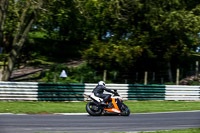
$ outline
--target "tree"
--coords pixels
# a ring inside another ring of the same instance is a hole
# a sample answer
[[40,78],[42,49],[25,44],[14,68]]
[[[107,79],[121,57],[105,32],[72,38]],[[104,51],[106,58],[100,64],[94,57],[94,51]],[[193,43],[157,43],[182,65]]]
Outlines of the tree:
[[0,47],[3,47],[3,39],[4,27],[6,16],[6,12],[8,8],[9,2],[8,0],[1,0],[0,3]]
[[73,0],[53,0],[48,6],[48,14],[45,14],[44,18],[46,19],[42,20],[41,19],[40,25],[38,22],[38,26],[43,28],[47,34],[48,39],[52,39],[60,41],[72,41],[77,40],[77,42],[79,41],[83,41],[83,39],[81,37],[85,35],[85,33],[84,26],[85,26],[84,22],[84,17],[81,16],[77,8],[76,9],[76,5]]
[[[172,63],[176,62],[177,67],[179,67],[180,63],[191,57],[191,53],[196,50],[197,46],[197,33],[200,31],[199,22],[200,17],[196,10],[199,10],[199,6],[195,5],[192,9],[190,4],[188,5],[183,1],[178,0],[174,1],[173,0],[168,2],[166,1],[151,1],[148,3],[144,4],[144,9],[146,9],[145,14],[145,21],[141,22],[142,23],[141,27],[149,27],[147,28],[142,28],[142,31],[147,31],[148,33],[147,44],[152,52],[157,56],[157,61],[162,62],[166,62],[165,65],[167,66],[169,78],[169,82],[173,80],[172,73]],[[186,8],[189,7],[191,8]]]
[[[15,17],[17,23],[15,23],[16,25],[13,35],[12,46],[8,59],[8,63],[5,73],[4,71],[3,80],[5,81],[9,80],[11,74],[15,64],[17,56],[18,56],[22,47],[24,43],[28,33],[32,27],[33,24],[36,19],[38,14],[41,10],[43,5],[43,0],[15,0],[13,1],[11,0],[13,7],[10,7],[15,15],[16,19]],[[1,10],[3,10],[3,6],[1,6]],[[8,3],[3,3],[6,4]]]
[[[86,59],[93,60],[101,60],[102,58],[109,61],[111,55],[115,53],[115,48],[111,47],[113,43],[118,45],[120,53],[124,53],[127,51],[131,51],[124,54],[120,54],[120,56],[115,56],[115,62],[120,66],[122,65],[128,67],[132,66],[143,71],[150,70],[159,70],[156,66],[160,66],[162,64],[163,69],[168,69],[169,81],[173,81],[172,73],[172,69],[171,64],[176,62],[174,66],[178,66],[187,59],[191,58],[191,54],[199,47],[197,40],[197,34],[200,30],[199,19],[200,21],[199,9],[200,3],[196,1],[190,1],[190,3],[186,0],[172,0],[168,1],[158,0],[157,1],[151,0],[141,0],[137,1],[133,0],[118,0],[113,4],[111,0],[106,3],[110,6],[105,6],[105,8],[114,7],[110,9],[114,15],[109,14],[111,19],[103,22],[104,25],[109,25],[109,28],[104,30],[109,33],[108,38],[101,40],[106,44],[101,48],[102,44],[97,42],[84,52]],[[129,50],[134,47],[139,48],[137,57],[136,59],[133,53],[138,50]],[[132,61],[132,65],[131,63],[126,64],[123,60],[130,61],[130,59],[135,61]],[[96,44],[98,48],[96,52],[100,54],[95,54],[94,47]],[[108,49],[107,52],[102,52],[98,49]],[[112,66],[113,62],[105,62],[111,64],[106,66]],[[99,14],[100,17],[104,14]],[[125,44],[120,42],[126,42]],[[107,9],[103,9],[106,11]]]

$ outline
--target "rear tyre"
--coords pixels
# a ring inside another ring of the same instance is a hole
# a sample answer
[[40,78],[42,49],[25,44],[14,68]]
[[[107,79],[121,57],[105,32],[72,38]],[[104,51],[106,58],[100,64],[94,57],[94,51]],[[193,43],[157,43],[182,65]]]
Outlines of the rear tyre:
[[121,111],[121,115],[124,116],[129,116],[130,115],[130,111],[128,107],[129,106],[127,106],[123,103],[122,102]]
[[93,116],[97,116],[101,115],[101,114],[103,110],[104,109],[98,108],[100,107],[93,102],[89,102],[86,106],[86,109],[89,114]]

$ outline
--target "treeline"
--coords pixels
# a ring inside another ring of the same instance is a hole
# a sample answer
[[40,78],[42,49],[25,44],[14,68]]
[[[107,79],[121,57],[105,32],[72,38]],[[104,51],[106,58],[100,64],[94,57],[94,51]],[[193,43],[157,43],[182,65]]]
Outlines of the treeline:
[[67,56],[76,57],[82,56],[92,68],[98,71],[117,71],[127,73],[146,72],[166,72],[168,76],[168,81],[172,82],[175,79],[176,69],[180,67],[182,75],[186,74],[188,71],[193,70],[195,66],[195,62],[199,60],[200,30],[200,0],[8,0],[1,0],[0,5],[0,23],[1,27],[0,32],[0,40],[4,55],[8,54],[8,66],[5,70],[3,80],[8,80],[15,65],[17,59],[25,59],[30,60],[37,55],[44,55],[58,60],[68,58]]

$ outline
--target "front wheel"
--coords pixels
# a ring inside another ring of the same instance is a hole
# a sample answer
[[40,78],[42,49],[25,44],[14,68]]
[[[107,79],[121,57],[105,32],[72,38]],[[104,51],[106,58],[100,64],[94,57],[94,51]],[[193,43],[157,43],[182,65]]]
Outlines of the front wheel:
[[98,105],[93,102],[90,102],[86,105],[86,109],[89,114],[93,116],[97,116],[101,115],[101,114],[103,110],[104,109],[99,108]]
[[123,103],[122,102],[121,111],[121,115],[124,116],[129,116],[130,115],[130,111],[128,107],[129,106],[127,106]]

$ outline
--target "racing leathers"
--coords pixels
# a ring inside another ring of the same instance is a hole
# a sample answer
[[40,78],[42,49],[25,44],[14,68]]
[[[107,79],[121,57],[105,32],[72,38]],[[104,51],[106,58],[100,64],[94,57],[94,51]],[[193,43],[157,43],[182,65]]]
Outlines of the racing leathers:
[[111,93],[115,94],[115,92],[111,91],[111,90],[106,88],[105,86],[101,85],[97,85],[95,89],[93,91],[94,95],[103,99],[103,103],[101,104],[106,104],[106,101],[112,96],[109,94],[103,94],[104,90]]

